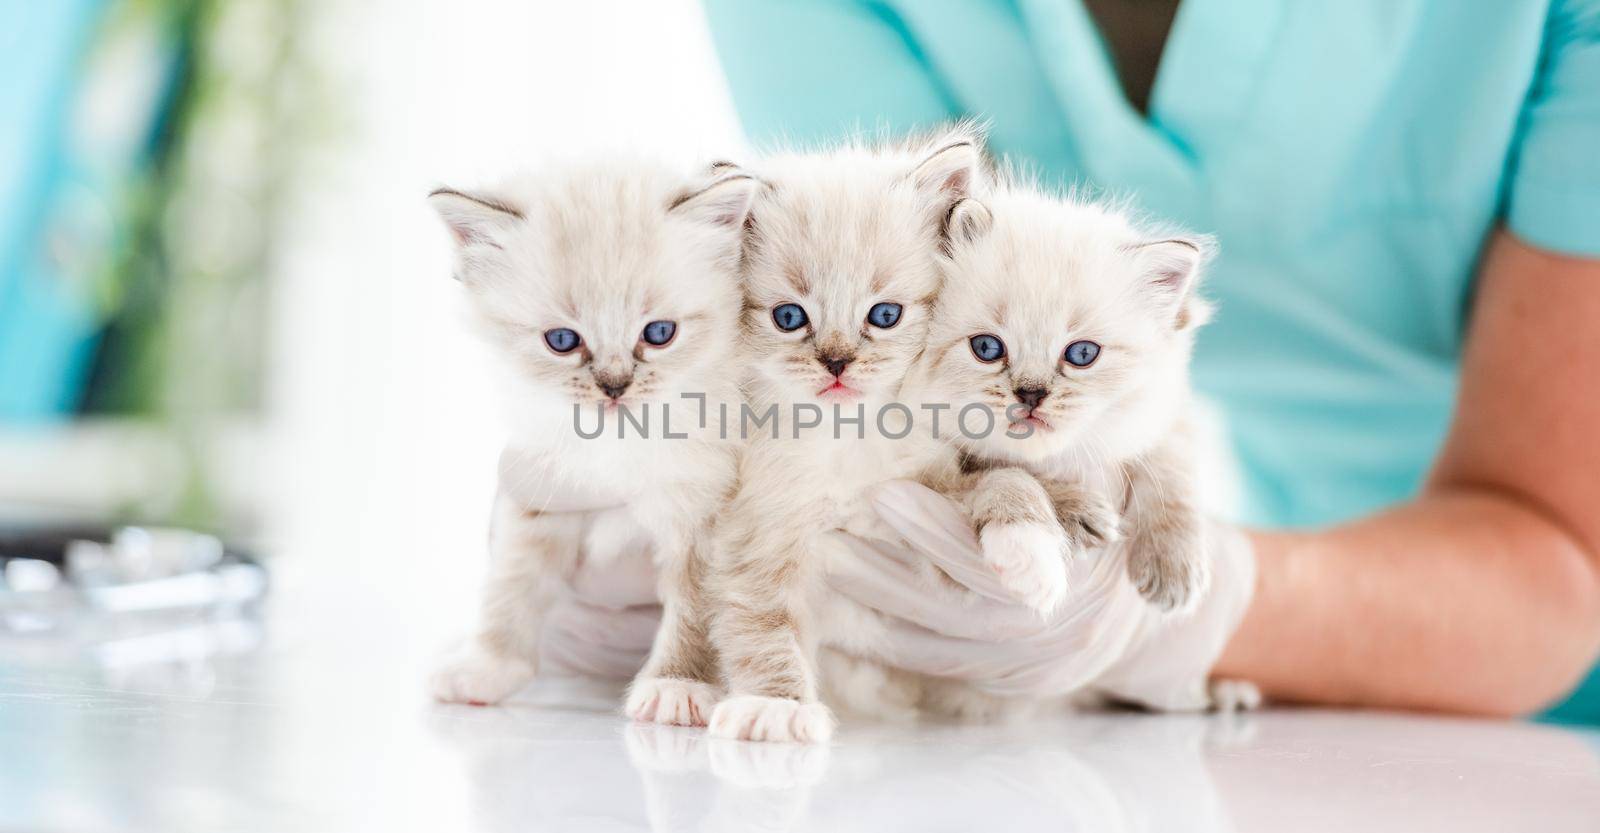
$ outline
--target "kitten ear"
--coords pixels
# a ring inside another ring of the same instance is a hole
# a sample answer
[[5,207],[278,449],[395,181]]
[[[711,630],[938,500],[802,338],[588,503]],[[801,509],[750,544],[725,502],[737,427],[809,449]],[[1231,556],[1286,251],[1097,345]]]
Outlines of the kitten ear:
[[934,143],[934,149],[916,165],[912,173],[912,179],[919,190],[938,199],[942,208],[970,195],[981,175],[982,163],[981,138],[967,131],[957,131]]
[[993,224],[993,216],[987,207],[976,199],[966,197],[952,206],[945,225],[946,238],[953,243],[970,243],[982,238],[989,232]]
[[481,195],[475,195],[442,186],[431,192],[427,198],[448,227],[458,247],[463,249],[481,245],[501,248],[497,240],[502,234],[524,218],[522,210],[500,199]]
[[1138,272],[1146,295],[1156,306],[1161,315],[1172,321],[1175,329],[1183,329],[1203,323],[1209,314],[1209,306],[1197,296],[1195,289],[1199,282],[1201,268],[1216,248],[1211,238],[1198,236],[1165,239],[1135,244],[1127,248],[1136,260]]
[[744,226],[755,198],[762,184],[760,180],[732,163],[719,161],[710,167],[715,179],[697,190],[691,190],[677,197],[669,206],[669,212],[693,221],[709,225],[739,229]]

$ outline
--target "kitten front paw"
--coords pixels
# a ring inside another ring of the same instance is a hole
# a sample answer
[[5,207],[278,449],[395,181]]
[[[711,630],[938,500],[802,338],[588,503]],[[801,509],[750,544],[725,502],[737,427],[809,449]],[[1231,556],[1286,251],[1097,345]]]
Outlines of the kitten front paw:
[[1051,613],[1065,596],[1068,588],[1065,559],[1069,540],[1058,525],[1033,522],[987,523],[978,536],[985,562],[995,572],[1003,587],[1041,615]]
[[1121,541],[1121,514],[1110,500],[1097,491],[1083,494],[1076,506],[1059,518],[1070,544],[1069,556]]
[[1166,534],[1139,536],[1129,547],[1128,574],[1139,593],[1151,603],[1162,610],[1180,612],[1190,609],[1204,593],[1209,584],[1210,576],[1209,564],[1203,556],[1202,544],[1198,535],[1170,532]]
[[536,674],[534,663],[518,658],[498,656],[475,648],[446,661],[431,674],[429,685],[433,695],[438,701],[482,705],[497,704],[527,684]]
[[836,722],[830,710],[820,703],[801,703],[792,699],[741,694],[720,702],[712,712],[708,730],[711,737],[739,740],[782,742],[821,743],[830,740]]
[[640,675],[630,686],[624,709],[625,714],[632,720],[679,726],[705,726],[719,697],[718,689],[708,684],[679,678],[649,677]]

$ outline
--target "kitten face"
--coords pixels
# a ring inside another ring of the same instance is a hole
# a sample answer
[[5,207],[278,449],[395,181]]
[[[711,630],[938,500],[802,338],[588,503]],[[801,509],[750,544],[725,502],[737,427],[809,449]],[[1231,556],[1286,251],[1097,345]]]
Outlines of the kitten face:
[[994,414],[997,428],[982,439],[964,441],[980,456],[1034,462],[1072,447],[1115,455],[1130,427],[1162,419],[1161,411],[1186,390],[1186,369],[1194,330],[1204,316],[1204,304],[1192,294],[1197,272],[1209,245],[1201,239],[1144,237],[1120,214],[1097,205],[1061,201],[1025,191],[1000,190],[982,204],[969,199],[952,210],[950,254],[941,262],[948,276],[932,329],[926,364],[929,387],[957,410],[976,402]]
[[776,158],[762,174],[771,183],[752,211],[752,229],[746,248],[746,307],[742,328],[757,377],[778,400],[794,402],[839,402],[893,398],[909,367],[924,347],[930,305],[939,287],[935,258],[949,207],[966,193],[978,171],[981,155],[975,134],[950,134],[914,153],[844,149],[821,155]]
[[458,243],[457,276],[468,290],[480,327],[534,395],[560,404],[607,405],[676,401],[681,393],[706,392],[705,381],[735,358],[738,248],[745,215],[758,183],[751,176],[723,165],[695,183],[663,167],[641,163],[593,165],[514,182],[492,196],[441,189],[430,197]]

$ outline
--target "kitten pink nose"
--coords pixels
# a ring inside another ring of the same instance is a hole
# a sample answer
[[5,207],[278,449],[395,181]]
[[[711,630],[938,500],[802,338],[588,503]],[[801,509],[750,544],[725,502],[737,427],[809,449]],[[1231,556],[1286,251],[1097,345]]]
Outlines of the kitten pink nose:
[[1014,390],[1017,399],[1031,410],[1036,409],[1049,394],[1048,389],[1041,387],[1019,387]]
[[836,357],[824,355],[818,357],[818,361],[835,377],[841,377],[843,373],[852,360],[852,357]]

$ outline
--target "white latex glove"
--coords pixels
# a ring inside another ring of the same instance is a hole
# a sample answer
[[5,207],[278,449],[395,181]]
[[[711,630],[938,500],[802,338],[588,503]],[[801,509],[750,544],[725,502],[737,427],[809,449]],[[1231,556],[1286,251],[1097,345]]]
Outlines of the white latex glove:
[[656,592],[656,572],[650,557],[650,545],[625,508],[589,512],[578,566],[547,616],[540,647],[542,668],[555,676],[587,676],[621,680],[631,679],[645,662],[662,615]]
[[[949,499],[915,483],[898,481],[880,486],[871,497],[880,519],[909,543],[909,549],[849,538],[854,557],[841,560],[828,579],[835,590],[890,619],[879,660],[911,671],[967,681],[982,690],[1002,696],[1049,697],[1088,689],[1161,709],[1197,709],[1214,705],[1205,678],[1244,613],[1254,586],[1254,558],[1246,537],[1217,523],[1207,529],[1214,570],[1210,591],[1189,615],[1165,615],[1140,597],[1127,577],[1125,553],[1118,546],[1076,556],[1068,563],[1069,595],[1047,619],[1007,592],[985,564],[967,514]],[[1226,693],[1238,700],[1222,706],[1251,705],[1249,690],[1229,688]],[[929,561],[955,581],[947,581],[925,568]]]
[[548,455],[507,447],[498,460],[499,489],[521,505],[544,513],[571,512],[587,515],[578,564],[548,612],[540,639],[540,672],[561,676],[586,676],[622,680],[631,679],[646,660],[661,614],[656,592],[656,574],[645,532],[634,522],[626,507],[615,505],[615,497],[592,491],[584,480],[558,474],[564,470]]

